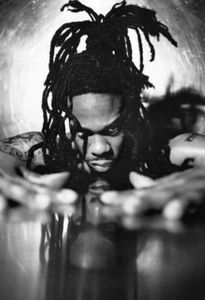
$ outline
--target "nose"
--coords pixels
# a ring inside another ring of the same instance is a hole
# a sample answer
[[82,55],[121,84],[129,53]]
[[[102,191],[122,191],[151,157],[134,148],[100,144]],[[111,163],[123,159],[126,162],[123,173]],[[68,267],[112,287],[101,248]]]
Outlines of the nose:
[[106,139],[106,138],[98,134],[94,134],[88,138],[88,144],[87,151],[92,155],[97,157],[107,153],[110,152],[111,148],[109,143]]

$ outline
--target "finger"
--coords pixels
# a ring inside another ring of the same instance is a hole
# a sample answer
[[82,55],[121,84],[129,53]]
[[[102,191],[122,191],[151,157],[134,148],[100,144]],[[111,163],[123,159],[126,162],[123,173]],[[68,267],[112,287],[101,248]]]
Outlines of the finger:
[[152,186],[155,184],[155,181],[152,179],[146,176],[139,174],[135,172],[132,172],[129,174],[129,178],[131,183],[136,189],[145,188]]
[[122,201],[122,200],[118,192],[114,191],[109,191],[104,193],[100,196],[100,200],[105,204],[108,205],[117,206],[121,205]]
[[132,190],[128,191],[122,192],[111,191],[103,193],[100,197],[101,200],[104,204],[109,205],[116,208],[116,207],[120,207],[121,209],[121,213],[131,215],[138,214],[142,214],[149,209],[150,205],[148,201],[143,201],[143,195],[144,194],[139,191]]
[[148,202],[141,199],[139,195],[133,193],[133,195],[126,199],[127,200],[122,203],[122,210],[125,215],[133,216],[134,215],[143,215],[148,211],[150,210],[150,206]]
[[70,173],[68,172],[64,172],[52,174],[44,175],[40,175],[30,171],[22,167],[19,168],[24,178],[31,182],[36,184],[41,185],[52,188],[53,189],[60,189],[65,184],[68,179],[70,175]]
[[103,206],[101,212],[103,216],[105,216],[108,221],[111,219],[111,221],[112,221],[116,220],[114,219],[122,215],[121,207],[117,206],[111,206],[113,207],[108,206],[104,205],[106,206]]
[[0,212],[4,211],[7,207],[7,202],[5,198],[1,193],[0,196]]
[[57,191],[56,198],[54,197],[52,201],[53,204],[70,205],[74,204],[78,199],[78,194],[74,191],[70,189],[63,189],[58,192]]
[[168,196],[166,191],[155,191],[155,187],[154,189],[137,190],[132,190],[123,192],[119,192],[113,191],[107,192],[101,195],[101,199],[104,204],[109,205],[115,207],[121,207],[121,213],[127,215],[133,216],[135,215],[139,216],[146,215],[151,212],[160,213],[170,199],[169,196],[167,201],[167,196]]
[[188,205],[189,204],[185,201],[182,201],[182,199],[175,199],[166,204],[164,208],[162,213],[165,218],[168,219],[173,220],[177,220],[181,219],[184,215],[187,209]]
[[10,187],[9,191],[5,189],[4,190],[4,194],[6,198],[11,199],[21,205],[33,210],[45,210],[49,209],[54,206],[59,205],[69,205],[73,204],[77,201],[78,197],[77,193],[69,189],[64,189],[58,192],[57,191],[53,191],[46,189],[42,189],[37,191],[28,189],[19,185],[13,183]]
[[50,197],[45,188],[39,188],[36,190],[33,189],[31,183],[25,182],[25,180],[9,180],[4,178],[0,178],[0,186],[1,192],[3,196],[5,199],[14,201],[20,205],[22,205],[32,209],[43,210],[48,208],[50,204]]
[[138,230],[144,228],[153,230],[154,229],[161,230],[165,230],[169,232],[178,233],[182,233],[186,230],[183,224],[180,220],[174,220],[174,221],[163,218],[160,216],[155,216],[148,218],[141,216],[143,217],[137,217],[135,216],[126,215],[122,217],[122,222],[123,226],[127,229],[134,230]]
[[49,208],[50,206],[51,201],[51,197],[49,193],[43,192],[38,192],[38,193],[34,191],[21,186],[16,184],[12,184],[9,191],[4,190],[3,192],[6,198],[16,202],[17,203],[30,209],[37,210],[45,210]]

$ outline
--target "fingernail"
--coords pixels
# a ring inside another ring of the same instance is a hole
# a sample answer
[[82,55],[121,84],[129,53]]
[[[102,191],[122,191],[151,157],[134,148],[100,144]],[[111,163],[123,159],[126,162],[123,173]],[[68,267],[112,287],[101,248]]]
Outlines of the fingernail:
[[35,209],[40,210],[44,210],[48,208],[50,204],[51,200],[49,195],[42,193],[43,194],[39,193],[40,194],[36,194],[33,198],[34,201],[31,200],[30,204],[28,204],[29,207]]
[[78,194],[74,191],[69,189],[62,189],[59,193],[58,191],[57,198],[57,203],[62,204],[72,204],[76,202],[78,198]]
[[130,172],[129,177],[130,181],[133,185],[134,187],[139,188],[146,188],[150,187],[154,185],[154,180],[146,176],[139,174],[138,174],[134,172]]
[[106,192],[102,194],[100,198],[103,203],[108,204],[119,204],[119,201],[117,201],[118,197],[118,193],[114,191],[108,191],[110,192]]
[[140,200],[137,198],[136,198],[133,196],[134,197],[127,200],[126,199],[124,203],[123,204],[123,212],[129,215],[135,215],[140,208],[140,212],[141,211],[140,207],[143,205],[140,204],[142,204]]
[[172,220],[176,219],[180,219],[183,216],[184,212],[183,203],[178,200],[173,200],[167,204],[163,210],[163,216],[168,219]]

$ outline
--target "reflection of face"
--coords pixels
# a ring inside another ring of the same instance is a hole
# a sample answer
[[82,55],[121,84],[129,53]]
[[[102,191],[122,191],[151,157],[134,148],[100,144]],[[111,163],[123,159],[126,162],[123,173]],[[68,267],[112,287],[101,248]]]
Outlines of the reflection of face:
[[[78,150],[81,154],[89,169],[98,172],[105,172],[109,170],[115,162],[119,156],[124,137],[120,115],[120,111],[122,104],[122,99],[119,95],[103,94],[88,93],[73,97],[73,109],[72,113],[77,122],[77,128],[75,134],[75,143]],[[70,122],[71,130],[72,133],[72,122]]]

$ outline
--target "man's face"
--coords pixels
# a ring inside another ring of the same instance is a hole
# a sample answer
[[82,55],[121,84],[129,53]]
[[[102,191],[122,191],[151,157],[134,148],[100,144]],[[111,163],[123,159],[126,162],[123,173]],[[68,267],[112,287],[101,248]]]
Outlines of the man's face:
[[[101,172],[106,172],[111,168],[118,158],[121,150],[124,138],[124,135],[121,116],[122,98],[118,95],[88,93],[73,97],[73,109],[72,113],[75,119],[77,126],[74,133],[75,137],[74,141],[77,149],[80,153],[89,170],[90,171]],[[70,119],[71,134],[73,134],[72,129],[74,123]]]

